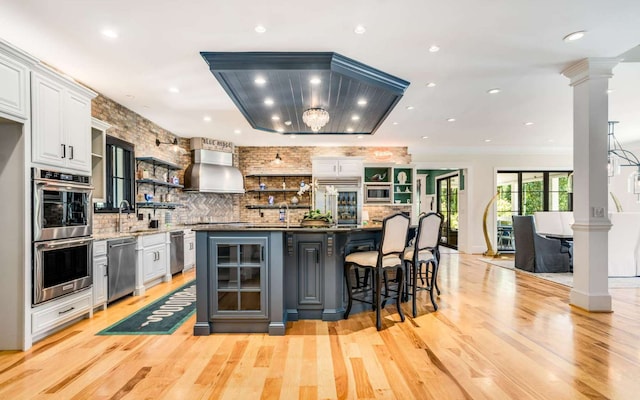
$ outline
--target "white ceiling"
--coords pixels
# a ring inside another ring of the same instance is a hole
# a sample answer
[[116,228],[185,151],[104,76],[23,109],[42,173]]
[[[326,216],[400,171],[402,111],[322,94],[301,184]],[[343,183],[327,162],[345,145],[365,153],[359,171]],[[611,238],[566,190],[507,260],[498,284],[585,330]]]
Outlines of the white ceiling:
[[[449,1],[407,0],[291,1],[167,0],[2,0],[0,7],[0,37],[181,137],[208,137],[231,141],[238,145],[321,145],[409,146],[411,152],[473,151],[478,152],[552,152],[572,149],[572,91],[561,70],[584,57],[617,57],[640,44],[640,0],[561,0],[518,1],[514,0],[459,0]],[[299,136],[295,138],[252,129],[218,83],[200,55],[200,51],[333,51],[412,82],[402,99],[375,135],[361,139],[339,137]],[[622,144],[640,139],[640,64],[626,61],[616,66],[610,85],[610,119],[620,121],[615,133]],[[589,33],[580,41],[565,43],[562,39],[566,34],[583,29]],[[107,39],[100,32],[109,27],[119,33],[118,39]],[[360,23],[367,29],[365,35],[356,35],[353,28]],[[258,23],[266,27],[266,33],[258,34],[253,30]],[[442,48],[435,54],[427,50],[434,43]],[[498,87],[502,92],[491,96],[486,90]],[[181,89],[178,95],[167,91],[172,85]],[[211,116],[212,122],[203,122],[203,116]],[[426,87],[427,82],[436,82],[435,88]],[[626,60],[640,60],[637,55]],[[446,122],[452,116],[457,122]]]

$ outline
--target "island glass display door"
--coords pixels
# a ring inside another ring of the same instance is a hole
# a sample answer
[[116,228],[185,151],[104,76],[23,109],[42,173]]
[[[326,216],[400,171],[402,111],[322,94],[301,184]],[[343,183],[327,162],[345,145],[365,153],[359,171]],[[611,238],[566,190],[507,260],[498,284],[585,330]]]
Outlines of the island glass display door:
[[213,317],[232,316],[240,314],[246,316],[266,316],[266,260],[267,242],[266,238],[216,238],[214,242],[213,250],[215,262],[214,285],[216,295],[211,297]]

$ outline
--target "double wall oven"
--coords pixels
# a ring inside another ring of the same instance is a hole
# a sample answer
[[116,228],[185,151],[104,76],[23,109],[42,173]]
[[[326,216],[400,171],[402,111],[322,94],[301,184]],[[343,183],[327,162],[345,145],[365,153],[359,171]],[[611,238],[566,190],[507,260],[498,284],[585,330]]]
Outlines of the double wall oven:
[[79,290],[92,285],[92,195],[91,176],[69,174],[37,168],[32,168],[32,196],[33,284],[32,304],[36,305]]

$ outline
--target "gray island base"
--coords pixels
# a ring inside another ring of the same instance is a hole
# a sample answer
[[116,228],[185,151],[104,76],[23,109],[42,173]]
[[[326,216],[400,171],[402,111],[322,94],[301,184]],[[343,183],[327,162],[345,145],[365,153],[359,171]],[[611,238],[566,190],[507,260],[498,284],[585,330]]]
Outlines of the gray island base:
[[287,321],[295,321],[301,319],[320,319],[326,321],[335,321],[343,318],[346,301],[343,267],[344,253],[354,247],[366,248],[378,246],[382,227],[348,228],[293,228],[239,224],[195,226],[196,236],[196,277],[197,307],[194,335],[208,335],[212,333],[252,332],[266,332],[270,335],[284,335]]

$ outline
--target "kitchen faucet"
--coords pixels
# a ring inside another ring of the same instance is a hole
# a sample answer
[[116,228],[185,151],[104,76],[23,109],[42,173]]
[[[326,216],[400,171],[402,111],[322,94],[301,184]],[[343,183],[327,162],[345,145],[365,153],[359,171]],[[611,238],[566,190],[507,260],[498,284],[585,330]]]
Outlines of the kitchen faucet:
[[[126,210],[128,211],[130,207],[130,203],[125,199],[123,199],[120,204],[118,208],[118,229],[121,234],[123,231],[123,224],[122,217],[123,205],[126,206]],[[130,218],[130,212],[128,212],[128,218]]]
[[278,204],[278,206],[281,210],[282,209],[283,205],[286,210],[285,212],[286,214],[286,228],[289,229],[290,227],[289,209],[288,204],[287,202],[282,202]]

